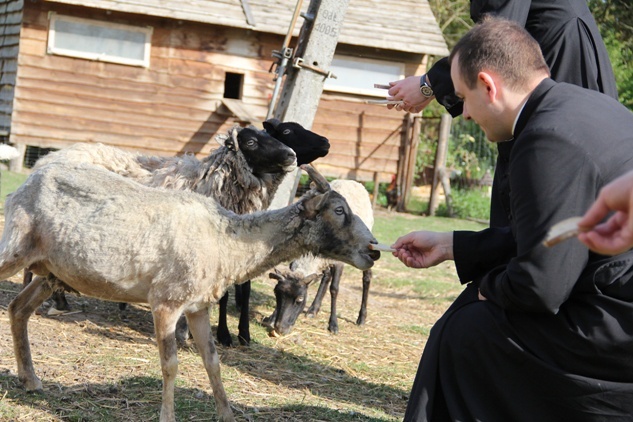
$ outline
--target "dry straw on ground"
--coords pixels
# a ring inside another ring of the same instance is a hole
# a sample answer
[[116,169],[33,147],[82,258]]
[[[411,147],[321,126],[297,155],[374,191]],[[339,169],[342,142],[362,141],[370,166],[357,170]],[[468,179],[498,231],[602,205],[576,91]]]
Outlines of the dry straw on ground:
[[[273,310],[272,280],[262,277],[253,282],[251,325],[253,340],[251,347],[218,348],[221,360],[223,381],[238,421],[397,421],[402,419],[408,394],[429,329],[459,290],[451,264],[443,264],[431,273],[414,273],[397,263],[392,256],[384,256],[375,266],[369,302],[367,325],[360,327],[355,325],[361,297],[361,277],[359,271],[346,267],[338,302],[340,330],[338,336],[327,332],[329,301],[327,295],[319,315],[312,319],[300,317],[292,334],[281,338],[268,338],[265,327],[258,323]],[[0,420],[29,421],[157,421],[159,415],[161,378],[151,316],[146,305],[133,305],[122,315],[116,304],[68,295],[73,313],[56,317],[33,315],[29,327],[34,363],[44,386],[44,393],[27,395],[18,382],[6,307],[21,288],[21,273],[9,280],[0,282]],[[179,373],[176,386],[176,409],[178,421],[216,421],[213,398],[203,366],[194,345],[179,349]],[[427,276],[453,285],[455,290],[421,290],[410,284],[401,285],[393,280],[418,278],[422,284]],[[232,309],[229,324],[233,333],[237,332],[237,311]],[[214,309],[210,317],[215,329],[218,311]],[[312,286],[310,301],[317,290]]]

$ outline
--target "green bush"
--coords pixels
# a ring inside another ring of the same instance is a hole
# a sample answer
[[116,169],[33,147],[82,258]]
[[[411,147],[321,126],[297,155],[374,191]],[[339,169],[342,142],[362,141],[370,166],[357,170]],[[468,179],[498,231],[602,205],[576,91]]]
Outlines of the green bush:
[[[467,219],[485,220],[488,221],[490,217],[490,201],[489,188],[472,188],[470,189],[456,189],[451,191],[453,213],[452,217]],[[436,215],[445,217],[449,216],[446,203],[440,203],[437,208]]]

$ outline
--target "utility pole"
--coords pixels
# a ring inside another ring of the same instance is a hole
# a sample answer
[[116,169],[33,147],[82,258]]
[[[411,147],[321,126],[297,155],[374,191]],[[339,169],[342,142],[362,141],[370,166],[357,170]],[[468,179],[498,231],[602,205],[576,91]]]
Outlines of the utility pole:
[[[278,103],[275,107],[274,117],[282,121],[295,121],[309,130],[312,126],[325,81],[329,77],[335,77],[329,70],[345,15],[350,0],[312,0],[304,16],[305,20],[302,27],[292,65],[288,67],[285,82]],[[286,175],[269,208],[274,209],[285,207],[291,203],[294,197],[300,177],[300,169]]]

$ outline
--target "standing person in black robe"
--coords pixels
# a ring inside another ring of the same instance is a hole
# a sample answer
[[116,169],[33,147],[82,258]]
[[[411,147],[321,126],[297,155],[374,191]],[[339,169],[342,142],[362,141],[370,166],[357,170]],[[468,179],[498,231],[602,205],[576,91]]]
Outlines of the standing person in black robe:
[[[505,18],[516,22],[527,30],[539,44],[554,80],[570,83],[607,94],[617,100],[618,98],[615,79],[608,54],[597,25],[590,11],[586,0],[471,0],[470,13],[473,22],[479,22],[486,14]],[[404,106],[394,106],[399,110],[417,113],[424,109],[434,98],[454,117],[462,114],[462,102],[455,96],[450,74],[450,66],[447,58],[439,60],[424,76],[411,76],[399,81],[390,83],[389,99],[404,101]],[[508,205],[507,164],[512,142],[498,144],[498,153],[491,196],[490,223],[493,227],[508,226]],[[421,83],[423,77],[433,94],[427,98],[421,93]]]
[[[479,22],[486,15],[492,15],[514,21],[523,26],[533,36],[540,46],[551,73],[551,78],[559,82],[566,82],[601,92],[618,99],[615,79],[609,57],[598,27],[585,0],[470,0],[470,15],[473,22]],[[420,112],[435,98],[454,117],[460,115],[462,108],[461,103],[454,95],[454,89],[450,76],[450,68],[447,58],[443,58],[433,65],[423,77],[433,92],[433,96],[425,97],[420,90],[422,77],[418,76],[411,76],[399,81],[390,83],[389,99],[404,101],[404,106],[387,106],[415,113]]]
[[469,284],[431,330],[413,385],[404,421],[477,421],[490,422],[631,421],[633,413],[633,251],[610,257],[594,254],[574,239],[548,249],[541,242],[551,226],[564,219],[583,214],[595,201],[601,188],[633,167],[633,114],[607,95],[552,80],[538,44],[520,25],[503,19],[488,19],[474,27],[454,48],[450,57],[452,81],[463,104],[464,118],[476,120],[492,143],[515,139],[508,161],[509,227],[494,227],[478,232],[413,232],[396,240],[394,255],[409,267],[426,268],[447,260],[454,260],[460,282]]

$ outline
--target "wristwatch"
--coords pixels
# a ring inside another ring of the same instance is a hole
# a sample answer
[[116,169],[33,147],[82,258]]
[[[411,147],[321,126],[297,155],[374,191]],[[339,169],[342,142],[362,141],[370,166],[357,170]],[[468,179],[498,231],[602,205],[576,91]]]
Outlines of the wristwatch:
[[421,76],[420,85],[420,91],[423,96],[427,98],[431,98],[434,94],[432,89],[428,83],[427,80],[426,74],[425,74]]

